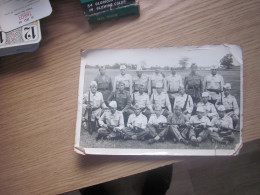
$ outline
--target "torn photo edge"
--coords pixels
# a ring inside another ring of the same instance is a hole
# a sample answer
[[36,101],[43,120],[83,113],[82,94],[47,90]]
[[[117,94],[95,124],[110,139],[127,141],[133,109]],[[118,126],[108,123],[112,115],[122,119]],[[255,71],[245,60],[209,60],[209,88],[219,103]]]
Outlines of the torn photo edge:
[[[240,108],[240,143],[236,144],[234,149],[173,149],[146,149],[112,148],[87,148],[80,146],[80,139],[82,120],[83,91],[84,89],[85,67],[86,64],[82,62],[82,55],[81,57],[80,74],[78,96],[78,104],[77,115],[75,139],[74,151],[78,153],[83,155],[87,154],[106,155],[159,155],[182,156],[224,156],[237,155],[242,147],[243,143],[242,141],[243,117],[243,64],[242,49],[239,45],[229,44],[222,44],[228,48],[231,54],[240,61],[240,105],[239,110]],[[220,46],[218,45],[207,45],[203,46],[195,46],[173,47],[170,48],[181,48],[179,49],[188,48],[192,50],[200,48],[205,49],[208,47]],[[114,51],[114,49],[95,49],[91,50],[86,50],[81,52],[89,53],[97,51],[107,50]],[[166,47],[161,48],[152,48],[130,49],[121,49],[124,50],[134,50],[157,49],[162,49]],[[233,48],[239,49],[239,51]],[[118,51],[119,49],[115,49]]]

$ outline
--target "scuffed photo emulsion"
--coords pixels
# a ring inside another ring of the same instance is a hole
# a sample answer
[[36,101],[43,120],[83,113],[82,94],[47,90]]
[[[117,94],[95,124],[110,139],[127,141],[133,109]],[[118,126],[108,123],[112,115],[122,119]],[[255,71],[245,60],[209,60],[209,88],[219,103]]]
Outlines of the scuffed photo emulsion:
[[237,45],[224,44],[218,45],[155,48],[137,49],[106,49],[86,50],[81,52],[80,78],[79,85],[77,118],[74,150],[78,153],[83,154],[124,155],[198,155],[203,156],[226,155],[236,155],[242,146],[243,108],[243,68],[242,49]]

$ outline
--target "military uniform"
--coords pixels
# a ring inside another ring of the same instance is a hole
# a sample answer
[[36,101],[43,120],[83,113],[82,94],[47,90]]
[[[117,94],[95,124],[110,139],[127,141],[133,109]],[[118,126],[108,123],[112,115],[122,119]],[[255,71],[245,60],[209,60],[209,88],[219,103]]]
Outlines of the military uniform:
[[168,131],[167,126],[162,125],[159,123],[166,123],[167,121],[166,117],[162,115],[161,114],[158,118],[156,115],[157,114],[152,114],[149,120],[146,128],[149,132],[150,137],[155,138],[157,136],[159,137],[158,140],[160,139],[164,140],[166,138],[167,134]]
[[187,138],[188,140],[189,128],[185,125],[188,121],[187,116],[186,118],[182,112],[179,116],[177,114],[173,113],[168,118],[168,123],[173,124],[169,126],[169,132],[173,135],[174,139],[176,138],[179,142],[183,142],[186,143]]
[[225,96],[224,93],[223,93],[221,98],[217,100],[216,105],[216,106],[221,105],[223,105],[224,106],[226,110],[226,114],[231,117],[232,117],[232,119],[234,114],[237,119],[239,115],[239,109],[238,104],[235,97],[229,94],[228,96]]
[[191,139],[193,137],[201,137],[202,141],[206,139],[208,135],[208,128],[210,127],[203,128],[198,125],[199,124],[204,124],[208,126],[212,126],[210,121],[207,116],[202,116],[201,120],[197,115],[193,115],[192,117],[191,115],[190,122],[192,124],[198,124],[196,125],[191,127],[189,134],[189,138]]
[[132,139],[135,135],[137,139],[141,140],[145,138],[149,133],[150,132],[146,130],[147,120],[147,119],[141,112],[137,117],[135,114],[131,114],[129,117],[127,124],[127,127],[123,129],[122,130],[123,133],[122,134],[125,138]]
[[112,81],[110,77],[106,75],[100,75],[98,76],[94,79],[97,83],[97,90],[102,93],[104,101],[107,102],[107,100],[111,92],[113,87],[112,86]]
[[133,93],[138,92],[139,88],[139,87],[141,84],[144,85],[145,89],[145,92],[149,94],[151,93],[151,91],[149,85],[150,84],[149,81],[149,77],[146,75],[142,74],[141,77],[136,76],[136,77],[133,78]]
[[163,74],[158,73],[160,74],[153,73],[150,78],[150,84],[151,90],[150,88],[151,93],[152,93],[156,92],[156,88],[159,86],[163,88],[165,92],[166,90],[166,86],[167,88],[165,78],[161,75]]
[[216,92],[209,91],[212,89],[215,90],[222,90],[224,85],[224,80],[222,76],[218,74],[214,75],[210,74],[205,77],[203,87],[204,85],[205,91],[208,91],[209,95],[210,102],[215,104],[216,100],[220,98],[220,93]]
[[148,118],[150,117],[151,113],[152,109],[153,110],[150,102],[149,97],[147,93],[140,94],[139,92],[134,92],[136,93],[133,93],[132,97],[132,101],[133,105],[138,105],[138,106],[141,110],[144,115]]
[[115,113],[113,113],[110,111],[105,111],[98,121],[101,128],[98,129],[98,136],[99,138],[104,137],[116,138],[117,137],[121,134],[120,133],[116,131],[114,131],[115,126],[116,127],[121,130],[122,129],[124,128],[124,121],[122,113],[118,111],[115,111]]
[[[175,100],[174,104],[173,109],[177,106],[181,107],[182,108],[182,112],[188,112],[183,115],[187,116],[189,119],[193,110],[193,101],[190,95],[184,94],[183,95],[179,94],[175,99]],[[186,108],[184,108],[185,106],[186,101],[187,101]]]
[[211,122],[213,126],[213,128],[208,128],[210,129],[209,134],[210,138],[217,141],[221,143],[225,142],[225,140],[232,141],[230,142],[234,141],[234,135],[231,131],[229,134],[225,135],[221,135],[219,130],[222,128],[229,128],[233,129],[233,125],[231,117],[230,117],[226,115],[223,118],[219,117],[214,118]]
[[178,94],[178,91],[179,87],[183,85],[182,78],[179,74],[174,74],[176,75],[171,74],[165,78],[167,85],[167,92],[169,96],[170,101],[172,106],[174,105],[174,101]]
[[113,91],[116,91],[118,88],[119,83],[122,82],[125,84],[125,89],[127,92],[128,90],[131,95],[132,93],[132,88],[133,84],[132,80],[132,76],[128,74],[123,75],[119,74],[121,75],[116,76],[114,82]]
[[122,111],[124,110],[123,114],[124,118],[125,125],[127,122],[128,116],[134,112],[130,109],[131,107],[131,97],[129,92],[125,90],[122,91],[118,90],[116,92],[112,92],[110,96],[108,98],[108,102],[115,100],[117,103],[117,109],[118,111]]
[[151,103],[155,106],[157,104],[161,106],[162,108],[162,113],[166,118],[169,114],[169,111],[171,111],[171,106],[168,94],[164,92],[159,93],[155,91],[152,95],[150,99]]
[[212,103],[208,102],[206,104],[202,102],[200,102],[196,105],[199,107],[202,107],[203,108],[205,112],[205,116],[206,116],[211,120],[215,117],[219,116],[218,115],[218,114],[215,107]]
[[194,103],[196,103],[200,102],[201,98],[201,94],[203,90],[203,84],[202,77],[196,73],[197,74],[193,74],[191,73],[185,77],[184,82],[185,89],[186,93],[192,97]]

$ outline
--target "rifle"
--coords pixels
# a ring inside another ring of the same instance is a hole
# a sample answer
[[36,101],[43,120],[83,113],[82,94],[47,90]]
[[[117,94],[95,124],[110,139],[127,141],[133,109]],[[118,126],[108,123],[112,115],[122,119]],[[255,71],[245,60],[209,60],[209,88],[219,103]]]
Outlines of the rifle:
[[220,89],[207,89],[207,91],[212,92],[216,92],[214,93],[218,94],[222,92],[224,91]]
[[145,129],[135,126],[132,128],[136,131],[140,132],[145,131]]
[[234,109],[229,109],[225,110],[225,113],[228,113],[234,111]]
[[240,132],[240,130],[235,129],[231,128],[221,127],[220,128],[219,134],[223,136],[228,135],[232,134],[230,133],[233,132]]

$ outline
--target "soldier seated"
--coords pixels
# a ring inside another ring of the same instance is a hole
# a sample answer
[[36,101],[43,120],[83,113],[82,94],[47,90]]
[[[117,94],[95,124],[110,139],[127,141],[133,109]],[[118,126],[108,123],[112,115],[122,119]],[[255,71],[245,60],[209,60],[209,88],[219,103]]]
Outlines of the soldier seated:
[[229,143],[234,141],[234,135],[232,131],[233,129],[232,118],[227,115],[225,115],[225,107],[222,105],[221,104],[218,108],[219,116],[213,119],[211,123],[212,123],[213,127],[209,128],[209,135],[212,140],[224,144],[229,144]]
[[[149,119],[151,114],[153,111],[149,98],[148,94],[144,92],[145,88],[143,84],[139,84],[139,91],[134,93],[133,92],[132,99],[132,104],[134,105],[138,105],[140,108],[142,113]],[[133,106],[132,107],[133,109]]]
[[156,92],[153,93],[151,97],[151,102],[154,108],[156,104],[160,105],[162,108],[162,115],[166,116],[164,117],[168,117],[168,116],[171,112],[171,106],[168,94],[165,92],[163,92],[163,88],[162,88],[161,84],[157,83],[156,86]]
[[197,107],[196,115],[191,116],[189,125],[190,125],[191,128],[189,134],[189,138],[190,140],[192,145],[197,146],[203,141],[206,140],[206,139],[208,135],[208,128],[212,126],[211,125],[209,118],[208,120],[208,117],[204,116],[205,111],[204,110],[202,107]]
[[202,95],[202,102],[200,102],[196,105],[199,107],[203,107],[203,108],[205,112],[205,116],[207,116],[211,121],[213,118],[218,116],[218,114],[215,107],[212,103],[208,102],[209,98],[209,96],[208,92],[203,92]]
[[147,120],[147,119],[141,112],[141,110],[138,105],[135,105],[134,110],[134,114],[131,114],[129,117],[126,128],[122,129],[122,135],[124,138],[124,139],[143,140],[145,139],[149,132],[149,131],[146,130]]
[[177,106],[176,106],[174,110],[174,113],[168,117],[169,128],[169,132],[173,137],[173,141],[176,142],[178,141],[182,143],[186,144],[190,143],[186,140],[188,140],[188,135],[190,127],[191,126],[187,126],[187,125],[189,121],[184,115],[181,110],[181,107]]
[[216,106],[220,105],[224,105],[225,109],[225,113],[232,118],[233,122],[233,125],[236,129],[239,122],[239,109],[237,101],[235,97],[230,94],[231,89],[231,85],[230,83],[226,83],[223,88],[223,94],[222,94],[220,99],[217,100],[216,105]]
[[103,108],[107,108],[107,107],[104,102],[102,93],[98,92],[97,89],[97,85],[96,81],[92,81],[90,85],[90,91],[89,91],[83,95],[83,115],[82,124],[84,129],[87,129],[90,134],[92,134],[92,132],[96,130],[96,122],[99,118],[101,116],[102,110]]
[[186,94],[185,91],[184,87],[185,86],[181,85],[179,87],[179,93],[177,97],[176,96],[173,108],[175,109],[176,105],[177,106],[181,107],[183,114],[189,119],[193,110],[193,101],[190,95]]
[[120,136],[120,132],[124,127],[124,122],[122,113],[116,110],[117,108],[117,104],[115,101],[111,101],[109,104],[110,110],[105,111],[100,118],[98,122],[99,122],[100,127],[98,130],[98,134],[96,138],[96,140],[99,140],[100,138],[113,139],[117,138]]
[[162,113],[162,109],[160,105],[155,105],[155,114],[152,114],[150,118],[146,127],[147,131],[149,132],[149,136],[153,138],[151,139],[150,139],[148,143],[151,144],[158,141],[164,141],[166,137],[167,133],[167,121],[166,117],[161,114]]

